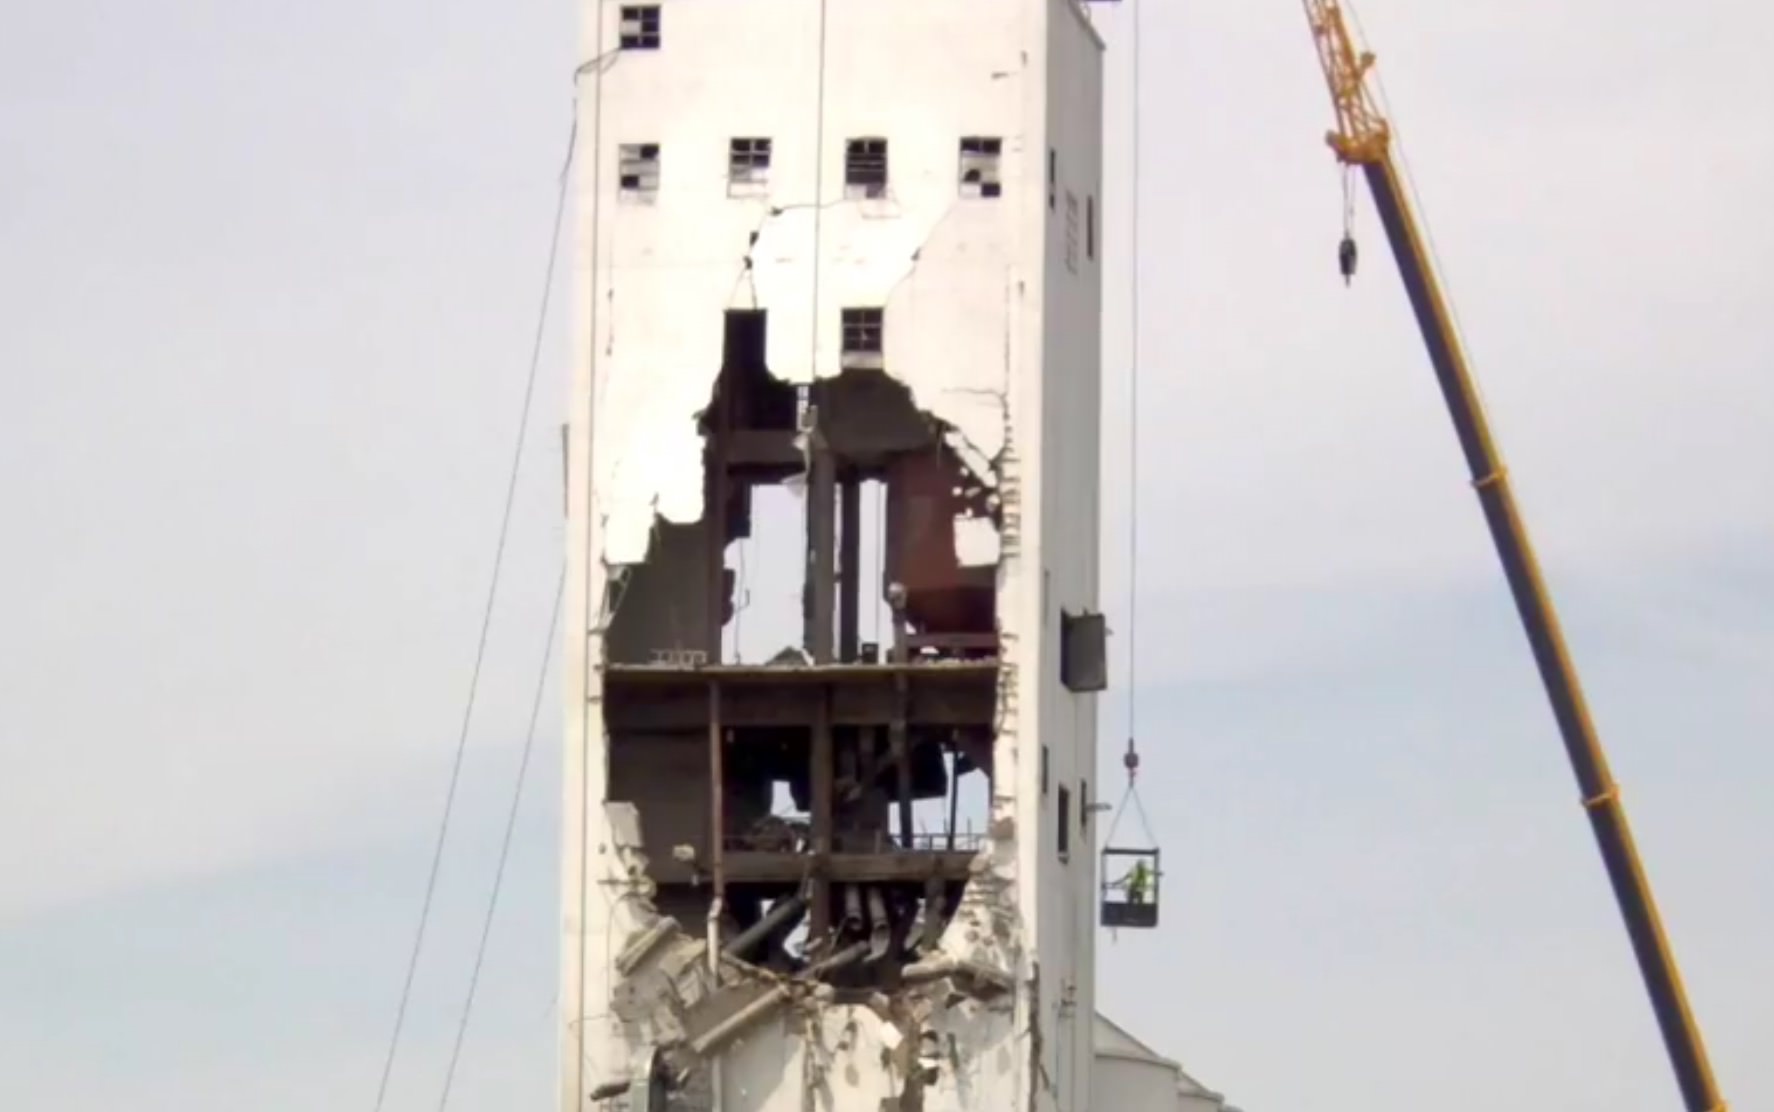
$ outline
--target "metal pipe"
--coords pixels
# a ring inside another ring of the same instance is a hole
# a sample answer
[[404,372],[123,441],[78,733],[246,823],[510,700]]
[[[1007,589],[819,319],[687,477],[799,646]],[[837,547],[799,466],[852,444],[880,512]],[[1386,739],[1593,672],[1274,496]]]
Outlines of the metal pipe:
[[717,404],[711,420],[705,455],[705,484],[706,506],[704,515],[706,532],[705,567],[706,628],[704,645],[709,663],[719,664],[722,659],[722,645],[726,596],[725,561],[729,480],[726,452],[731,416],[732,392],[727,371],[724,364],[716,379]]
[[[725,563],[729,477],[725,451],[732,417],[732,385],[725,362],[717,377],[718,400],[707,454],[708,481],[706,554],[707,660],[715,665],[721,664],[726,596]],[[718,986],[721,980],[721,921],[725,911],[724,845],[725,841],[724,754],[720,686],[713,680],[708,684],[710,825],[710,861],[713,885],[706,929],[706,945],[711,983]],[[722,1112],[724,1105],[724,1068],[718,1056],[711,1065],[712,1112]]]
[[[896,781],[896,798],[902,848],[911,849],[914,843],[913,818],[912,777],[907,720],[909,697],[908,677],[902,667],[895,671],[893,679],[893,697],[889,727],[890,753],[895,763]],[[902,584],[894,583],[889,590],[893,632],[892,663],[902,666],[909,662],[908,632],[905,611],[906,591]]]
[[956,831],[958,823],[958,789],[960,749],[951,745],[949,757],[949,803],[946,839],[946,850],[951,852],[955,849]]
[[867,888],[867,898],[870,933],[869,955],[871,960],[879,960],[886,956],[891,944],[891,925],[885,900],[881,889],[877,886],[872,885]]
[[869,944],[866,940],[857,942],[811,966],[803,975],[808,978],[815,978],[852,964],[864,958],[869,950]]
[[758,921],[732,938],[721,952],[727,957],[743,958],[755,945],[786,925],[805,910],[807,902],[804,896],[796,895],[776,902]]
[[[790,991],[786,985],[777,985],[764,993],[709,1030],[691,1040],[691,1049],[699,1056],[705,1057],[729,1041],[747,1026],[759,1020],[787,1000]],[[718,1071],[721,1060],[717,1057],[713,1063]],[[719,1092],[717,1088],[716,1093],[718,1106]]]
[[[725,911],[724,845],[725,835],[724,780],[724,749],[721,719],[721,691],[718,681],[711,681],[708,686],[709,736],[711,811],[711,866],[713,887],[706,928],[706,944],[711,985],[718,986],[721,981],[721,920]],[[722,1061],[717,1057],[711,1065],[712,1112],[722,1112],[724,1105],[724,1070]]]
[[[709,722],[708,736],[710,791],[710,863],[715,904],[722,904],[725,893],[724,858],[725,824],[724,789],[724,749],[721,716],[721,691],[718,681],[712,680],[707,685]],[[716,943],[711,942],[711,951],[719,947]]]
[[812,835],[813,864],[811,876],[811,906],[810,941],[817,944],[830,928],[830,882],[827,875],[833,845],[833,747],[828,690],[822,689],[816,700],[812,737],[811,771]]
[[[699,1056],[705,1057],[730,1040],[749,1025],[758,1021],[784,1003],[790,997],[790,987],[786,984],[778,984],[760,995],[725,1020],[691,1040],[691,1049]],[[804,979],[809,979],[831,972],[860,960],[867,953],[867,942],[859,942],[809,968],[804,975]],[[717,1057],[713,1062],[718,1069],[720,1061]]]
[[819,426],[819,412],[815,405],[812,416],[813,426],[809,432],[808,535],[807,539],[810,600],[806,647],[817,664],[831,664],[833,657],[834,582],[835,578],[834,462]]
[[861,485],[859,477],[853,469],[848,469],[839,487],[840,512],[839,551],[838,564],[840,571],[838,609],[839,617],[838,658],[847,664],[858,659],[861,582]]
[[905,967],[902,972],[902,979],[907,984],[920,984],[951,976],[961,976],[1001,990],[1013,988],[1013,979],[1002,970],[974,961],[947,956],[941,956],[914,963]]
[[[724,897],[717,895],[711,899],[707,928],[706,945],[708,956],[711,984],[719,986],[721,978],[719,940],[720,936],[719,921],[724,912]],[[712,1060],[710,1076],[712,1103],[711,1112],[724,1112],[724,1071],[722,1059],[717,1056]]]
[[843,898],[844,906],[844,916],[841,926],[845,930],[860,931],[864,924],[861,886],[855,884],[845,885]]

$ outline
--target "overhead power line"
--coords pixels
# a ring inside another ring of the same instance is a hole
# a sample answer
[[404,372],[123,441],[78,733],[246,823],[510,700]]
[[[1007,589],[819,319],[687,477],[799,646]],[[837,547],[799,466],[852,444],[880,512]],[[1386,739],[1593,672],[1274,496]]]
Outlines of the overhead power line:
[[563,568],[556,590],[517,774],[512,793],[507,819],[467,990],[438,1106],[440,1112],[447,1107],[473,1009],[506,871],[535,740],[557,634],[566,574]]
[[376,1112],[383,1109],[404,1026],[431,913],[457,794],[502,572],[540,362],[568,192],[569,174],[577,132],[576,115],[568,137],[567,154],[560,178],[537,320],[494,552],[493,564],[450,774],[420,912],[374,1106]]

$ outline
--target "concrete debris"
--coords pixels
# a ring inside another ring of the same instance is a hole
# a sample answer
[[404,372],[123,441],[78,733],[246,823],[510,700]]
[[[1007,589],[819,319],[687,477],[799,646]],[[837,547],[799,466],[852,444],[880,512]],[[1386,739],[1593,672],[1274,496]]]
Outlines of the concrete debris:
[[658,919],[651,925],[634,937],[615,960],[619,972],[626,976],[632,975],[642,962],[673,933],[681,933],[679,925],[675,919],[664,917]]
[[1010,991],[1014,986],[1013,978],[1003,971],[974,961],[945,956],[915,963],[904,968],[903,977],[907,984],[922,984],[947,978],[955,981],[956,985],[969,995],[988,997]]
[[641,854],[644,846],[639,811],[633,802],[609,801],[604,806],[613,846],[619,854]]
[[689,1046],[696,1056],[705,1057],[718,1050],[750,1026],[764,1019],[788,1002],[791,992],[788,985],[748,984],[724,988],[707,999],[692,1018],[692,1023],[708,1025],[689,1037]]
[[[722,953],[718,977],[708,966],[706,943],[685,933],[673,918],[660,915],[632,935],[614,962],[621,976],[612,1003],[613,1012],[630,1033],[631,1045],[659,1048],[663,1070],[674,1089],[684,1085],[761,1025],[782,1014],[802,1014],[806,1030],[824,1030],[837,1015],[845,1017],[830,1050],[841,1057],[873,1044],[904,1084],[898,1095],[883,1099],[882,1108],[902,1112],[923,1108],[923,1088],[936,1082],[946,1062],[943,1038],[927,1023],[965,1001],[994,1001],[1015,984],[1008,970],[943,953],[905,966],[898,989],[874,991],[861,1007],[836,1004],[836,991],[824,978],[877,956],[873,938],[856,940],[792,976],[778,976],[736,956],[805,911],[805,900],[797,895],[778,902],[750,931],[734,939]],[[611,1100],[631,1091],[630,1080],[612,1080],[591,1093],[593,1101]],[[860,1016],[869,1019],[867,1040],[860,1038]]]

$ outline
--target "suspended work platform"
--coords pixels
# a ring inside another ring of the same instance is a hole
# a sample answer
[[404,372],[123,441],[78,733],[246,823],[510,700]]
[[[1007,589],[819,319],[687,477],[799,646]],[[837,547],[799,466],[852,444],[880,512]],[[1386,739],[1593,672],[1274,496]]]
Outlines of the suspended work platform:
[[1158,925],[1159,914],[1160,850],[1111,847],[1102,850],[1100,921],[1103,926],[1114,928],[1152,929]]
[[[1158,925],[1160,870],[1160,853],[1155,843],[1137,789],[1139,758],[1134,740],[1130,736],[1124,762],[1128,777],[1127,788],[1106,833],[1099,866],[1100,888],[1100,925],[1112,928],[1152,929]],[[1115,840],[1122,819],[1130,805],[1139,824],[1141,841],[1135,846],[1118,845]]]

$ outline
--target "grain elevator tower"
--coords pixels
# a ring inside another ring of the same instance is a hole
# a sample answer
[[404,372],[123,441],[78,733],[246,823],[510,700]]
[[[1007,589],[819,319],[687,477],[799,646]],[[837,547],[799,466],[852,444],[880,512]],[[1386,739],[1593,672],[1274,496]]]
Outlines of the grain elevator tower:
[[[1106,681],[1098,586],[1102,44],[1078,0],[584,0],[575,189],[576,346],[568,428],[568,554],[560,1108],[745,1112],[1084,1112],[1091,1085],[1097,879],[1091,827],[1096,698]],[[766,652],[751,651],[736,626],[761,558],[801,587]]]

